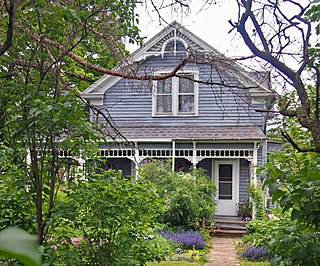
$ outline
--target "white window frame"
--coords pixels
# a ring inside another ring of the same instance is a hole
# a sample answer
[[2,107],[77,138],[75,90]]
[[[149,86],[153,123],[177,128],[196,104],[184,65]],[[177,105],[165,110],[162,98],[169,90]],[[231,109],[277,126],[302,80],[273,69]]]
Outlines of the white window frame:
[[[157,80],[153,81],[153,85],[152,104],[152,116],[154,117],[183,116],[183,117],[190,116],[198,116],[199,88],[199,84],[198,82],[194,82],[194,112],[180,112],[178,111],[179,105],[179,77],[174,76],[176,77],[172,77],[172,112],[170,113],[157,113],[156,107],[157,103],[156,104],[157,88]],[[179,71],[177,74],[179,75],[190,74],[194,75],[194,79],[197,80],[199,79],[199,71],[194,69],[190,70],[185,69],[187,70]],[[154,72],[156,73],[153,75],[162,75],[171,72],[171,70],[167,70],[169,71]]]

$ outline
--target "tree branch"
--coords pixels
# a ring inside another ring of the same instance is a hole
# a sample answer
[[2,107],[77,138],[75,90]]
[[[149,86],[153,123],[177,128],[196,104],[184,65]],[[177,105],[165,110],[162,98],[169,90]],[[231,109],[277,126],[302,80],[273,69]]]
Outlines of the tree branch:
[[284,131],[282,131],[281,134],[294,148],[295,149],[299,152],[314,152],[317,150],[313,148],[307,149],[300,148],[294,141],[288,133]]
[[178,64],[175,67],[172,71],[162,75],[143,75],[135,73],[130,73],[117,70],[112,70],[97,66],[86,61],[74,53],[70,50],[59,44],[49,39],[42,37],[42,38],[38,35],[32,32],[21,24],[20,23],[19,28],[26,32],[31,37],[37,41],[54,47],[62,52],[67,56],[72,59],[76,62],[85,67],[89,68],[98,72],[110,75],[129,79],[142,80],[163,80],[175,76],[180,69],[184,66],[191,62],[190,56],[184,59]]
[[7,27],[6,38],[4,44],[0,46],[0,56],[2,55],[11,47],[13,38],[14,30],[14,24],[16,16],[17,7],[19,6],[20,1],[18,0],[10,0],[8,5],[8,3],[7,0],[4,0],[5,6],[6,6],[6,10],[9,16]]

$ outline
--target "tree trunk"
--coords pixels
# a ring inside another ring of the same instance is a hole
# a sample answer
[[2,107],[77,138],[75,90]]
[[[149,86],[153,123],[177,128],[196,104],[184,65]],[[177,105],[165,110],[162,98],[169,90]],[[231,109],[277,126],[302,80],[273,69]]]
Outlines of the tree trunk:
[[43,233],[44,229],[43,222],[43,212],[42,205],[43,201],[42,196],[42,186],[43,188],[41,177],[39,176],[38,167],[38,155],[35,142],[31,142],[31,150],[30,154],[31,158],[31,171],[35,186],[36,198],[35,196],[36,214],[37,231],[38,237],[38,245],[42,244],[43,240]]

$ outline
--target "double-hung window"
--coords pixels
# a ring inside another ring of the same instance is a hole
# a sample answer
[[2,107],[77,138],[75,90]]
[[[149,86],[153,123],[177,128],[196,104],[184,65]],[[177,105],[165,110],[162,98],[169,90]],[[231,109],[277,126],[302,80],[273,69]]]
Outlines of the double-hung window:
[[[154,83],[155,87],[153,101],[153,116],[168,116],[191,115],[197,115],[198,99],[198,84],[193,81],[197,79],[197,72],[183,72],[179,73],[179,77],[172,77],[167,79],[155,81]],[[164,73],[159,73],[160,75]]]

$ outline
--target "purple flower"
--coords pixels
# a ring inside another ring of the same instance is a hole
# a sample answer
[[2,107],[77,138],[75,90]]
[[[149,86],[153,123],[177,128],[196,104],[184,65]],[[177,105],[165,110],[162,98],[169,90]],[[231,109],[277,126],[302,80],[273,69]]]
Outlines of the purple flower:
[[269,252],[267,248],[263,247],[255,247],[251,246],[242,251],[242,256],[243,256],[249,260],[259,261],[262,260],[270,259],[272,258],[272,254]]
[[189,231],[180,230],[176,232],[164,230],[160,232],[161,236],[165,238],[170,240],[173,243],[179,244],[185,248],[194,248],[201,249],[205,247],[205,243],[202,237],[201,233],[198,233],[191,230]]

